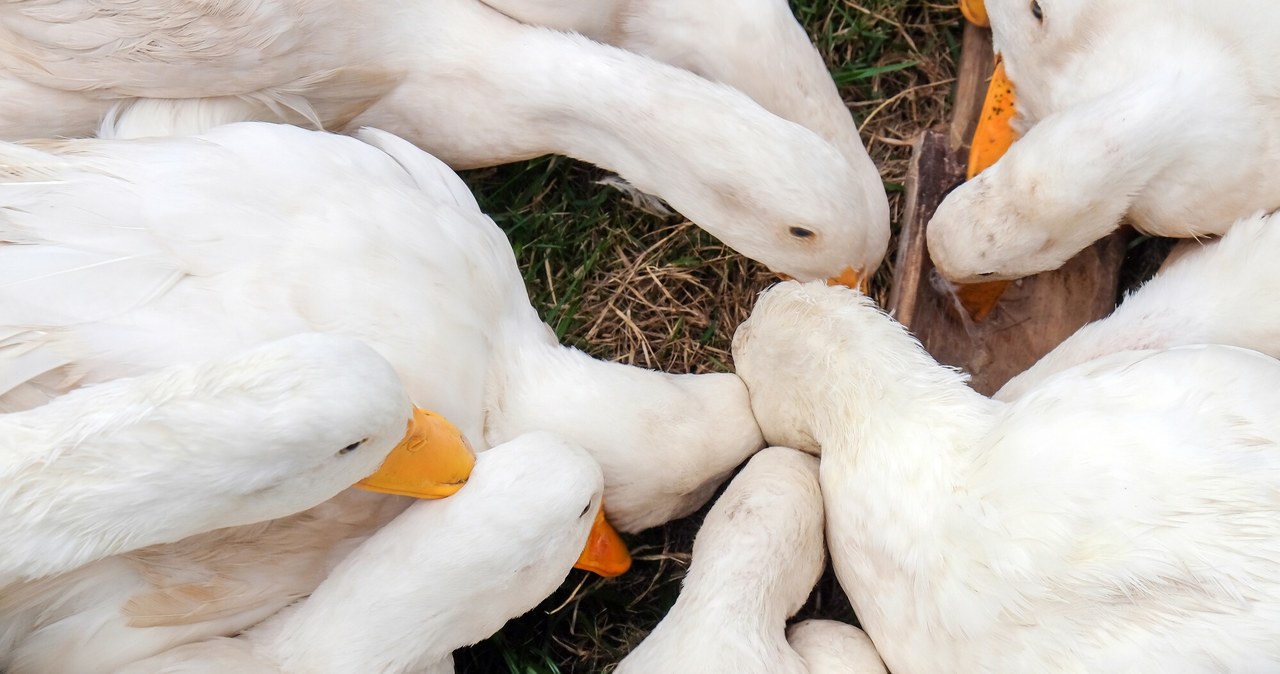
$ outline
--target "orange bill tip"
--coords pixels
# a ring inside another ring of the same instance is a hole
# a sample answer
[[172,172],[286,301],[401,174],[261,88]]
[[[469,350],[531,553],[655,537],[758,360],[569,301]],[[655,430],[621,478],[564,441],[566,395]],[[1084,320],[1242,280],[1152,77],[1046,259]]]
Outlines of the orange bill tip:
[[[869,287],[870,276],[864,276],[862,272],[856,271],[851,267],[846,267],[836,276],[827,278],[825,283],[829,286],[835,286],[839,285],[857,289],[864,294],[867,294]],[[791,276],[781,273],[775,274],[783,281],[795,280]]]
[[865,295],[868,291],[870,276],[864,276],[862,272],[854,270],[852,267],[846,267],[838,276],[827,279],[827,286],[841,285],[857,289]]
[[961,284],[956,287],[956,295],[962,307],[967,311],[974,321],[983,321],[991,315],[998,303],[1000,298],[1011,283],[1008,279],[990,282]]
[[583,551],[575,565],[576,568],[588,571],[607,578],[615,577],[624,573],[630,568],[632,561],[626,545],[620,536],[605,519],[603,503],[596,515]]

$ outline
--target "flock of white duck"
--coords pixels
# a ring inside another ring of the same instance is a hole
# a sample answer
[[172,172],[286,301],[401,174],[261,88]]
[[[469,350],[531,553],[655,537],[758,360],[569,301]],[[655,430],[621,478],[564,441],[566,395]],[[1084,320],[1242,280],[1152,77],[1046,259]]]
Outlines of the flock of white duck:
[[[1280,206],[1280,83],[1279,6],[1267,0],[988,0],[995,45],[1017,89],[1021,138],[1000,161],[946,198],[928,229],[937,267],[956,282],[1018,276],[1054,268],[1127,217],[1138,229],[1166,236],[1223,235],[1181,256],[1102,321],[1086,327],[992,398],[980,396],[858,291],[821,280],[864,281],[886,255],[890,221],[884,187],[820,58],[783,0],[434,0],[350,1],[18,0],[0,5],[0,465],[0,670],[9,674],[120,672],[452,673],[452,651],[487,637],[556,590],[574,565],[611,576],[630,564],[611,525],[631,533],[693,513],[746,461],[704,519],[679,601],[616,672],[857,673],[1165,671],[1280,672],[1280,321],[1265,310],[1280,291],[1280,233],[1266,214]],[[559,344],[531,304],[508,242],[452,170],[547,154],[563,153],[610,169],[747,255],[794,279],[765,292],[733,341],[736,374],[676,375],[603,362]],[[830,620],[787,625],[821,575],[827,553],[865,631]]]

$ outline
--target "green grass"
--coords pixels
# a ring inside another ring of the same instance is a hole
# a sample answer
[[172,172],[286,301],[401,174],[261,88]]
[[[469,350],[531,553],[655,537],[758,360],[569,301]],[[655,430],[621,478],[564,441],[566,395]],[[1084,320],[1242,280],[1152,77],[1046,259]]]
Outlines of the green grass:
[[[620,193],[596,183],[605,173],[564,158],[547,158],[521,164],[469,172],[465,176],[484,208],[509,235],[534,304],[563,341],[605,358],[672,371],[729,370],[728,344],[734,328],[749,311],[751,299],[771,278],[757,265],[741,259],[681,219],[641,213]],[[910,138],[921,129],[944,121],[959,44],[960,15],[953,5],[907,0],[798,0],[792,6],[822,52],[852,114],[864,126],[864,140],[882,170],[897,220]],[[573,674],[607,670],[648,633],[675,600],[702,512],[691,517],[629,538],[635,560],[634,569],[620,579],[604,580],[575,571],[554,595],[487,641],[456,654],[458,672],[509,672],[515,674]],[[828,572],[799,616],[855,620],[849,605]],[[873,283],[873,293],[883,298],[891,274],[888,264]]]

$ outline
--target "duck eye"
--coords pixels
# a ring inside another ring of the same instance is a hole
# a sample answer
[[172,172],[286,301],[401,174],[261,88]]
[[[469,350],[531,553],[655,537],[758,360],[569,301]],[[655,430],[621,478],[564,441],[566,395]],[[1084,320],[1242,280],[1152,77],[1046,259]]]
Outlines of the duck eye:
[[363,439],[353,443],[345,447],[338,452],[339,455],[344,455],[350,453],[356,449],[368,439]]
[[814,232],[808,229],[800,227],[792,227],[788,230],[792,236],[803,239],[814,237]]
[[582,511],[579,516],[579,518],[585,517],[590,510],[592,503],[590,500],[584,507]]
[[1032,0],[1030,7],[1031,11],[1033,15],[1038,21],[1043,22],[1043,12],[1038,0]]

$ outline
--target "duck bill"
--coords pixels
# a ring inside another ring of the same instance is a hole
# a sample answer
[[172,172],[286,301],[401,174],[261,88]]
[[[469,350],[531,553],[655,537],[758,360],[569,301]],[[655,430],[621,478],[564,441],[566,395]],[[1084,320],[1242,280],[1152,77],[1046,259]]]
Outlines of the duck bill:
[[967,20],[976,25],[982,27],[989,27],[990,23],[986,9],[984,0],[959,0],[959,7],[962,13]]
[[826,282],[828,286],[835,286],[839,285],[856,289],[866,295],[869,288],[869,276],[864,274],[860,271],[855,270],[851,267],[847,267],[837,276],[828,278]]
[[[864,276],[862,272],[854,270],[851,266],[846,268],[836,276],[827,278],[825,283],[829,286],[844,286],[857,289],[864,294],[867,294],[869,283],[869,276]],[[777,276],[784,281],[794,280],[794,278],[786,274],[781,273],[777,273]]]
[[993,164],[1005,154],[1016,138],[1011,122],[1015,111],[1015,94],[1012,82],[1008,79],[1002,60],[998,58],[985,96],[983,105],[971,144],[967,167],[966,178],[971,179]]
[[[967,168],[967,179],[971,179],[993,164],[1005,154],[1016,138],[1011,122],[1014,112],[1015,99],[1013,86],[1007,77],[1002,61],[998,58],[971,145]],[[983,321],[993,313],[1001,297],[1009,285],[1009,281],[994,281],[989,283],[963,284],[956,290],[960,303],[975,321]]]
[[624,573],[630,568],[632,561],[626,545],[620,536],[605,519],[603,504],[597,513],[583,550],[574,567],[608,578],[615,577]]
[[441,415],[415,407],[404,438],[389,454],[380,468],[373,474],[358,482],[355,486],[371,491],[427,499],[439,499],[454,494],[465,484],[475,463],[475,455],[469,443],[460,430]]
[[998,305],[1000,298],[1007,289],[1011,282],[1006,280],[988,282],[961,284],[956,287],[956,295],[960,304],[968,313],[974,321],[984,321],[990,316]]

